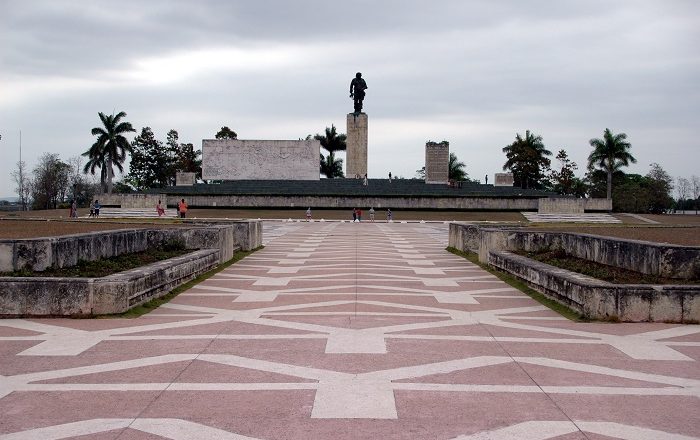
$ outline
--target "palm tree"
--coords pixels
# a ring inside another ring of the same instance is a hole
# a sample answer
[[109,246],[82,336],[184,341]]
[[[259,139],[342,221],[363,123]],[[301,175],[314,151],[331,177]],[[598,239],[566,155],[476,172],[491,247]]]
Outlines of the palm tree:
[[323,154],[320,154],[320,173],[326,176],[327,178],[344,177],[344,174],[342,168],[343,160],[339,158],[335,158],[331,152],[327,157],[324,157]]
[[449,156],[449,170],[448,179],[455,181],[463,181],[468,179],[468,175],[464,169],[465,163],[458,160],[457,155],[451,152]]
[[631,147],[630,143],[626,141],[627,137],[626,133],[613,134],[607,127],[604,132],[603,140],[595,138],[588,141],[594,149],[588,157],[588,166],[590,170],[596,166],[606,172],[607,176],[607,198],[612,199],[612,181],[613,173],[621,168],[637,161],[628,151]]
[[546,156],[553,154],[546,149],[542,141],[542,137],[533,134],[526,130],[526,134],[524,138],[516,133],[516,140],[511,144],[501,149],[506,154],[507,160],[503,167],[503,170],[510,169],[514,176],[514,182],[524,188],[537,187],[541,186],[541,181],[544,176],[544,170],[548,168],[551,162]]
[[116,166],[119,171],[123,173],[123,167],[122,165],[126,158],[126,153],[131,151],[131,147],[124,134],[128,132],[134,132],[135,130],[129,122],[120,122],[121,118],[126,116],[126,113],[122,111],[115,115],[107,116],[101,112],[98,113],[104,128],[100,127],[93,128],[91,132],[93,136],[98,136],[96,141],[87,152],[81,154],[88,157],[89,159],[84,168],[85,173],[89,172],[94,175],[96,167],[101,169],[100,177],[103,190],[106,182],[107,193],[111,194],[112,190],[113,166]]
[[347,147],[346,142],[347,136],[344,134],[338,134],[334,125],[329,128],[327,126],[325,130],[325,135],[316,134],[313,139],[320,141],[321,146],[330,153],[326,159],[321,153],[320,162],[320,172],[329,178],[342,177],[344,176],[342,169],[342,159],[336,159],[334,155],[335,151],[344,151]]

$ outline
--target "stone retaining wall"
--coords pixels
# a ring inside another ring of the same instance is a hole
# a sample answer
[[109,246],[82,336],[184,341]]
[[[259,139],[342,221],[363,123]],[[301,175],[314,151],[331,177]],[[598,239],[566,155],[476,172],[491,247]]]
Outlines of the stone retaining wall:
[[617,285],[555,267],[504,251],[490,251],[488,263],[494,267],[514,275],[525,281],[536,290],[579,312],[586,318],[607,320],[611,319],[629,322],[700,322],[700,290],[698,286],[686,285]]
[[234,248],[238,247],[246,251],[259,247],[262,243],[262,225],[260,221],[250,220],[227,222],[223,224],[194,225],[188,228],[153,228],[114,230],[62,236],[30,239],[0,240],[0,273],[29,268],[39,272],[48,268],[59,268],[73,266],[80,260],[93,261],[127,253],[141,252],[159,246],[166,241],[175,240],[183,241],[187,249],[219,249],[221,262],[227,261],[232,257]]
[[135,269],[99,278],[88,278],[0,277],[0,317],[33,316],[86,316],[104,314],[122,313],[149,300],[166,294],[173,288],[219,265],[220,255],[219,249],[206,249],[155,263]]
[[189,249],[199,249],[193,253],[101,278],[13,277],[0,277],[0,317],[25,316],[83,316],[102,314],[122,313],[153,298],[164,295],[173,288],[231,259],[238,249],[251,250],[262,245],[262,221],[230,221],[225,224],[194,225],[189,228],[141,229],[106,231],[58,237],[0,241],[0,271],[7,272],[27,267],[39,270],[72,266],[82,259],[92,261],[122,254],[143,251],[173,240],[180,240]]
[[690,279],[697,277],[700,264],[700,248],[660,244],[631,240],[617,239],[586,234],[535,232],[506,226],[498,227],[459,223],[451,223],[449,229],[449,246],[462,251],[478,252],[480,261],[521,278],[537,290],[592,319],[618,319],[623,321],[700,322],[700,285],[616,285],[558,268],[507,252],[516,250],[533,251],[556,248],[561,248],[578,257],[610,265],[667,277]]
[[562,249],[572,256],[611,266],[618,267],[646,274],[662,276],[667,278],[688,279],[700,278],[700,247],[693,247],[605,237],[593,235],[562,232],[540,232],[511,229],[493,229],[481,228],[479,253],[480,261],[487,262],[489,251],[502,250],[535,252],[553,249]]

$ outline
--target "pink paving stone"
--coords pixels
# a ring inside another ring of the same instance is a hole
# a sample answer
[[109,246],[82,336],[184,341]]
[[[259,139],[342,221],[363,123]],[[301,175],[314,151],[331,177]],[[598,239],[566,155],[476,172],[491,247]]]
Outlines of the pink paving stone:
[[514,362],[509,363],[468,369],[450,373],[429,375],[416,378],[396,380],[396,383],[428,383],[451,384],[513,385],[535,386],[535,382]]
[[121,440],[163,440],[164,437],[159,436],[132,429],[126,429],[124,430],[118,430],[108,431],[103,433],[74,437],[75,440],[112,440],[116,439]]
[[0,326],[0,337],[13,336],[31,336],[41,334],[40,332],[30,331],[32,330],[20,329],[16,328],[7,326]]
[[539,386],[594,386],[617,387],[629,387],[656,388],[667,387],[670,385],[657,383],[650,381],[646,381],[630,379],[608,375],[561,369],[562,368],[549,367],[521,362],[520,366]]
[[472,325],[455,325],[442,327],[410,330],[394,332],[388,333],[391,335],[434,335],[457,336],[475,336],[492,338],[491,334],[484,329],[481,325],[474,324]]
[[137,331],[129,333],[129,336],[167,335],[215,335],[226,330],[231,324],[228,322],[220,322],[222,323],[203,324],[179,327],[175,328],[161,329],[142,332]]
[[133,391],[126,393],[119,393],[96,391],[65,391],[63,392],[16,392],[9,395],[0,400],[0,412],[3,416],[0,425],[0,433],[8,433],[35,428],[98,418],[135,418],[158,396],[158,392],[148,391]]
[[142,320],[130,319],[61,319],[30,320],[42,324],[79,330],[94,331],[116,329],[141,325],[151,325],[161,323],[181,322],[190,319],[198,319],[201,317],[195,316],[190,317],[166,317],[150,318],[146,323]]
[[[582,332],[588,332],[622,336],[641,334],[641,333],[658,331],[676,328],[679,325],[655,323],[585,323],[566,320],[562,321],[547,321],[537,322],[537,326],[558,329],[570,329]],[[698,333],[689,337],[688,341],[700,342],[700,328],[698,328]],[[528,326],[532,321],[523,320],[519,322]],[[509,319],[509,323],[517,321]]]
[[700,425],[700,401],[697,397],[675,396],[601,396],[579,395],[551,395],[552,399],[573,419],[580,420],[608,421],[659,430],[667,432],[690,436],[697,436]]
[[536,420],[559,421],[569,421],[566,417],[548,397],[541,393],[522,393],[513,395],[488,393],[424,392],[410,391],[396,391],[395,394],[399,418],[430,420],[432,428],[430,435],[434,433],[436,438],[451,438],[461,435],[496,429],[530,420]]
[[672,346],[673,348],[674,349],[695,360],[696,361],[700,361],[700,347],[696,346],[691,347],[689,346]]
[[[552,331],[541,331],[518,329],[484,324],[480,325],[494,337],[509,337],[532,338],[561,339],[570,339],[593,340],[598,339],[593,336],[589,337],[565,334]],[[533,325],[533,321],[529,321],[524,325]]]
[[195,360],[178,376],[174,382],[179,383],[241,383],[256,382],[265,383],[269,382],[280,383],[300,383],[298,382],[310,383],[317,382],[316,380],[308,379],[282,374],[256,370],[248,368],[237,367],[199,360]]
[[562,319],[560,315],[552,310],[546,309],[547,310],[534,311],[510,314],[501,318],[506,319],[510,321],[518,318],[519,317],[540,317],[545,318],[554,317]]
[[272,421],[276,419],[284,420],[294,417],[309,417],[315,394],[315,390],[285,390],[281,391],[208,391],[204,392],[188,391],[165,391],[139,416],[143,418],[177,418],[210,420],[251,419],[254,424],[259,424],[260,419]]
[[283,315],[265,316],[269,319],[282,322],[290,322],[319,325],[342,328],[370,328],[401,325],[421,323],[426,323],[446,321],[450,318],[430,317],[404,317],[398,316],[394,317],[390,316],[379,317],[375,318],[358,316],[356,319],[351,313],[346,316],[287,316]]
[[98,373],[80,375],[41,381],[36,381],[31,383],[57,384],[64,383],[168,383],[172,382],[187,368],[191,361],[181,361],[149,366],[131,368],[114,371],[109,371]]

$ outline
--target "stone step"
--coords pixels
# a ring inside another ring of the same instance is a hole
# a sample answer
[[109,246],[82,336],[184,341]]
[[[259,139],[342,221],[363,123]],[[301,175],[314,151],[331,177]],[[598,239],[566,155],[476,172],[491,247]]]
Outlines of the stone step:
[[564,214],[542,214],[534,212],[520,212],[528,221],[535,223],[600,223],[609,224],[622,223],[620,220],[609,214],[603,213]]

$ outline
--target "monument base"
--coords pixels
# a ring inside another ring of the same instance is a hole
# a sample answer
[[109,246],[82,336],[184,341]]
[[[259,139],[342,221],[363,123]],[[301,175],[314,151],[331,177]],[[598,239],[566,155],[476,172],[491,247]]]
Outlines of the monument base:
[[347,116],[347,138],[346,142],[347,146],[346,163],[346,178],[364,177],[367,173],[368,141],[368,117],[366,113],[349,113]]

